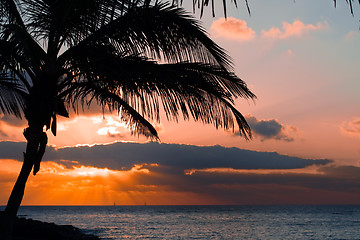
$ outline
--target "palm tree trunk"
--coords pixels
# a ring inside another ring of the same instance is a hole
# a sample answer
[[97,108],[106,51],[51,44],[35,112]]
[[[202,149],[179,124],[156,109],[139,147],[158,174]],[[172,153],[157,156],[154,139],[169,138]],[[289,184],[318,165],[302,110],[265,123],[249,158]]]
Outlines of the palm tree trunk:
[[[16,217],[19,208],[22,201],[24,195],[25,187],[26,183],[34,164],[39,164],[43,154],[45,150],[44,145],[46,146],[47,140],[46,134],[43,132],[32,132],[28,127],[24,132],[24,136],[26,137],[27,141],[26,153],[24,153],[24,159],[22,167],[20,173],[14,186],[10,196],[5,210],[0,228],[0,240],[10,240],[12,235],[13,227]],[[36,173],[34,170],[34,174]]]
[[3,220],[1,228],[1,238],[6,240],[11,239],[12,232],[17,213],[23,197],[26,183],[33,166],[31,159],[27,159],[26,155],[24,153],[24,161],[20,173],[14,186],[10,196],[3,216]]

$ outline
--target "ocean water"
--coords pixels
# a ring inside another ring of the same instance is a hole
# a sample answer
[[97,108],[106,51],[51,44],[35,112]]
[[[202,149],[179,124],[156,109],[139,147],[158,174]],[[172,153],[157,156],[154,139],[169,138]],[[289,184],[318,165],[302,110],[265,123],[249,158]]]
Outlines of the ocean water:
[[85,232],[97,235],[103,239],[320,239],[360,239],[360,206],[22,206],[17,214],[25,217],[58,224],[71,224],[81,229]]

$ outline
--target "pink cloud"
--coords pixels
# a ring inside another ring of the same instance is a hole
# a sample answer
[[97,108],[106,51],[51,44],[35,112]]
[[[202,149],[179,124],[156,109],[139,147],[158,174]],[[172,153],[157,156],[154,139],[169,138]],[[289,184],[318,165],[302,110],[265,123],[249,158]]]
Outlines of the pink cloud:
[[360,36],[359,32],[355,31],[351,31],[349,32],[345,35],[345,39],[349,41],[352,41],[358,39]]
[[228,17],[227,19],[221,18],[213,22],[210,28],[210,29],[216,36],[223,37],[228,39],[232,39],[242,41],[251,40],[255,38],[256,37],[256,33],[252,28],[248,27],[246,21],[232,17]]
[[351,121],[345,122],[342,123],[340,127],[341,131],[345,134],[353,137],[357,137],[360,138],[360,118],[358,118]]
[[267,30],[262,30],[262,36],[269,38],[278,39],[283,39],[294,36],[299,37],[311,31],[315,31],[322,30],[328,28],[328,26],[327,22],[321,23],[320,22],[315,25],[309,24],[305,24],[299,20],[295,20],[293,23],[283,22],[282,25],[282,29],[277,28],[273,27],[266,31]]

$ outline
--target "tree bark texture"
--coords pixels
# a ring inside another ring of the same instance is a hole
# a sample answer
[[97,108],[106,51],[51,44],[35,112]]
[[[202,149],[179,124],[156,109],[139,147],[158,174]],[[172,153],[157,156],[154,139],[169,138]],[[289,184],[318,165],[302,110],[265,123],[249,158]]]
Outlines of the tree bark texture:
[[3,221],[0,226],[1,229],[0,234],[0,240],[10,240],[11,238],[13,227],[16,217],[19,208],[22,201],[24,195],[25,187],[27,180],[33,167],[34,167],[34,176],[39,170],[40,162],[45,151],[46,146],[47,142],[47,136],[45,132],[39,131],[34,131],[29,127],[24,130],[24,135],[27,140],[27,144],[26,151],[24,154],[24,159],[22,167],[19,175],[14,186],[10,196],[6,207],[4,212]]

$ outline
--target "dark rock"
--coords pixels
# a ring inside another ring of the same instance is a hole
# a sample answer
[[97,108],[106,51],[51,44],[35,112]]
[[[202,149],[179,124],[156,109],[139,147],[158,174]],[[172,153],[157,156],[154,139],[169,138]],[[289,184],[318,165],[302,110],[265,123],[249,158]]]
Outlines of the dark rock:
[[[99,240],[100,238],[94,235],[86,234],[79,229],[73,226],[69,225],[57,225],[53,223],[48,223],[30,219],[22,218],[17,218],[14,227],[13,236],[13,240]],[[0,212],[0,220],[2,220],[2,212]]]

